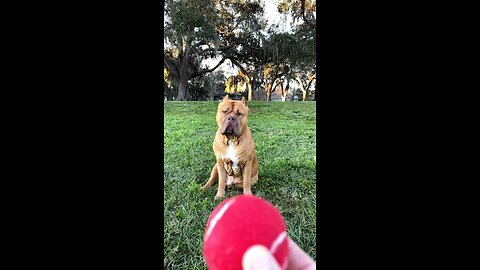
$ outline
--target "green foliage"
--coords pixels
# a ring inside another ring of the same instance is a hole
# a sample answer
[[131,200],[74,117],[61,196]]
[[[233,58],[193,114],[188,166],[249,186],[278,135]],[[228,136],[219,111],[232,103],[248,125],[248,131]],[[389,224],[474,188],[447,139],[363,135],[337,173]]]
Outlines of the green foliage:
[[[258,46],[260,37],[260,27],[264,25],[263,16],[263,9],[260,1],[206,0],[195,1],[191,0],[168,0],[165,5],[165,39],[170,46],[164,51],[164,62],[176,84],[184,86],[186,81],[192,78],[198,77],[215,69],[218,65],[211,69],[201,68],[202,61],[209,58],[222,57],[226,59],[230,59],[239,65],[238,61],[242,62],[251,55],[252,46]],[[183,98],[185,91],[185,87],[179,87]],[[247,45],[249,43],[254,45]]]
[[277,9],[280,14],[285,14],[290,13],[294,19],[293,24],[295,25],[298,21],[302,21],[306,26],[315,29],[316,19],[313,13],[316,11],[316,0],[283,0],[278,5]]
[[[199,189],[208,178],[215,161],[212,145],[216,130],[215,116],[218,102],[165,102],[164,107],[164,227],[164,269],[206,269],[202,253],[203,244],[202,239],[209,213],[221,202],[214,201],[216,186],[204,192]],[[254,194],[268,200],[277,207],[285,219],[289,236],[312,257],[316,259],[316,156],[315,102],[266,102],[254,101],[249,103],[250,112],[249,119],[249,126],[254,137],[259,164],[259,180],[251,189]],[[241,194],[242,188],[229,187],[226,192],[226,198]]]
[[215,32],[214,28],[215,26],[211,23],[213,18],[210,12],[214,9],[212,1],[206,0],[179,0],[175,1],[167,1],[169,6],[165,29],[165,36],[170,43],[177,45],[185,41],[186,39],[190,41],[206,39],[213,39],[213,35]]
[[308,27],[303,26],[298,28],[294,34],[293,39],[296,40],[296,49],[292,55],[294,56],[289,59],[292,61],[292,65],[304,69],[309,68],[316,63],[316,32],[312,29]]
[[189,91],[192,97],[192,100],[196,100],[200,101],[205,100],[212,100],[217,97],[223,92],[224,88],[224,84],[225,76],[222,72],[215,71],[214,72],[205,74],[204,76],[193,78],[191,84],[189,84]]
[[[283,14],[290,14],[294,16],[293,32],[288,33],[276,26],[266,29],[267,23],[264,13],[262,0],[165,0],[165,39],[168,45],[164,52],[164,62],[168,70],[168,85],[177,86],[183,97],[187,90],[193,97],[202,91],[200,87],[187,85],[187,81],[203,82],[196,79],[216,69],[219,65],[210,70],[203,66],[204,60],[213,58],[219,64],[229,62],[245,73],[247,81],[237,77],[230,79],[224,87],[227,92],[243,91],[247,86],[254,90],[267,89],[267,84],[271,87],[277,79],[289,80],[290,72],[303,73],[310,75],[307,71],[315,67],[316,61],[316,34],[313,26],[316,22],[313,14],[316,7],[316,0],[295,0],[281,1],[278,5],[278,10]],[[261,75],[268,68],[267,77]],[[181,73],[181,69],[187,73]]]
[[297,27],[293,33],[280,32],[276,26],[269,29],[270,35],[266,47],[270,49],[272,57],[272,62],[276,64],[287,63],[294,68],[297,67],[302,69],[309,68],[316,63],[316,34],[313,29],[306,27]]
[[229,76],[225,82],[225,92],[231,94],[233,94],[239,92],[246,92],[248,87],[249,84],[250,86],[250,78],[244,73],[240,70],[236,74],[238,75]]
[[223,91],[224,87],[225,75],[222,73],[218,71],[213,71],[215,72],[205,74],[205,75],[200,78],[200,82],[202,86],[210,90],[209,91],[209,92],[212,97],[219,94]]

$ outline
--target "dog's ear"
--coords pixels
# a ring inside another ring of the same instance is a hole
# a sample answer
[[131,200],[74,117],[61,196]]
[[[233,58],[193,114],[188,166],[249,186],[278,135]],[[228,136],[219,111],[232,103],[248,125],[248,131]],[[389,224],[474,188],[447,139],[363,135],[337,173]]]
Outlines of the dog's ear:
[[247,105],[246,101],[244,97],[242,97],[241,101],[246,107]]
[[229,98],[228,99],[228,95],[229,94],[225,95],[223,99],[222,99],[220,103],[222,103],[224,101],[228,100]]

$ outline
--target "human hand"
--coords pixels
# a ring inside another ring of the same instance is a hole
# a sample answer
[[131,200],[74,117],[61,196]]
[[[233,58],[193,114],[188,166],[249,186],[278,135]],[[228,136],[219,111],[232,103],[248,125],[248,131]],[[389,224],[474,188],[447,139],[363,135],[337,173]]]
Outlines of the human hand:
[[[243,256],[242,263],[243,270],[283,270],[278,264],[274,257],[266,247],[260,245],[256,245],[251,247],[247,250]],[[316,262],[307,254],[289,237],[289,250],[287,270],[316,270]]]

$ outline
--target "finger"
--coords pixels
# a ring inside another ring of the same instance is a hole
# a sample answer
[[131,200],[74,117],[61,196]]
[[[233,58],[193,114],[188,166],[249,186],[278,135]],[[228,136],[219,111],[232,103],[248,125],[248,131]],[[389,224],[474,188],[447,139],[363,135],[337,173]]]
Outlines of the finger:
[[259,245],[250,247],[243,256],[242,260],[242,264],[243,270],[282,270],[278,264],[275,259],[266,247]]
[[289,245],[288,266],[287,270],[315,270],[316,268],[316,264],[314,260],[307,254],[290,238],[289,239]]

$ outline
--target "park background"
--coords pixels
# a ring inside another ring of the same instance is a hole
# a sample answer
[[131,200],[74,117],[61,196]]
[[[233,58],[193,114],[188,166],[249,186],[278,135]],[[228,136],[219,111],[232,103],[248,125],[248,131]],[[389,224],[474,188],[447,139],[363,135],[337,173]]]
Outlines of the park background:
[[[316,87],[316,1],[301,0],[285,1],[177,0],[165,1],[164,10],[164,155],[164,268],[169,269],[207,269],[202,254],[202,239],[206,222],[210,213],[219,202],[213,200],[217,188],[201,192],[200,188],[208,178],[215,159],[211,145],[217,128],[215,118],[218,100],[228,93],[232,99],[247,98],[250,111],[248,121],[255,142],[259,165],[259,181],[252,189],[253,194],[268,200],[277,207],[285,219],[289,236],[301,246],[309,255],[316,259]],[[241,194],[242,189],[228,187],[225,198]]]

